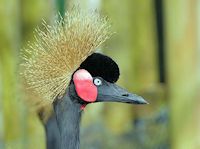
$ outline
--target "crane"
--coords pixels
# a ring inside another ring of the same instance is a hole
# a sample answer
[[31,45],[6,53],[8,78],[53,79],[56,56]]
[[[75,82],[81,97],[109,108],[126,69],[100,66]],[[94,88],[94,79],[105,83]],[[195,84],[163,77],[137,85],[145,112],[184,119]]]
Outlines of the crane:
[[[133,104],[147,104],[147,102],[140,96],[130,93],[114,83],[118,80],[120,74],[118,66],[114,60],[107,56],[94,51],[111,36],[110,26],[106,18],[103,17],[95,12],[85,12],[77,9],[73,9],[72,12],[67,12],[64,18],[60,18],[60,21],[55,21],[55,24],[51,26],[43,22],[45,30],[37,29],[36,42],[30,45],[23,55],[24,63],[22,63],[24,77],[26,82],[31,90],[40,97],[33,102],[43,106],[39,111],[42,120],[44,114],[47,118],[44,122],[47,140],[47,149],[79,149],[80,139],[79,140],[80,124],[83,109],[89,104],[99,102],[117,102]],[[50,109],[51,112],[45,112]]]

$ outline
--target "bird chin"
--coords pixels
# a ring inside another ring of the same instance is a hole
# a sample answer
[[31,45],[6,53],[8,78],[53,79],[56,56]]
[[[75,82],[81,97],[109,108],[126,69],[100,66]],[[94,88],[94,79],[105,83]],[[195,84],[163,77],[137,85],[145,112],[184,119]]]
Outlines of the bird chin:
[[87,104],[82,104],[80,108],[82,110],[84,110]]

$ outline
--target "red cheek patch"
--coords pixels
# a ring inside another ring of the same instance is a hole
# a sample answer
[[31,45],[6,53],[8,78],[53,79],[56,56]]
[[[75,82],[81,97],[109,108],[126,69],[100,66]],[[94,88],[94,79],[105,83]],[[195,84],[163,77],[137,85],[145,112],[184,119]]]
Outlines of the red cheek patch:
[[83,69],[79,69],[81,70],[76,71],[73,76],[73,81],[75,85],[75,88],[77,93],[80,98],[87,102],[95,102],[97,97],[97,88],[93,83],[93,79],[90,73],[87,71]]

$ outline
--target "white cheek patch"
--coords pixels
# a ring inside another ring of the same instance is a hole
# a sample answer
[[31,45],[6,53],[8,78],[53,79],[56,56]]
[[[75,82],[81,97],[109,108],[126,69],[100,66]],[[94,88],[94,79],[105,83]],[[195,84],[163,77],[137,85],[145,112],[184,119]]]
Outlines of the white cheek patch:
[[91,80],[92,82],[93,79],[91,75],[88,71],[84,69],[79,69],[81,70],[78,70],[74,73],[73,78],[73,80]]

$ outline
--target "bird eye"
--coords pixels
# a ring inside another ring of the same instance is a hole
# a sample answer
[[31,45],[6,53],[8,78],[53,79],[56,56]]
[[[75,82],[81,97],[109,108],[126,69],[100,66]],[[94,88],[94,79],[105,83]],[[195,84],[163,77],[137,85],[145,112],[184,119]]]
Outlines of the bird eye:
[[98,86],[102,85],[102,81],[98,78],[96,78],[94,79],[94,83],[97,87]]

